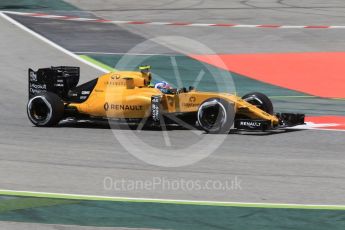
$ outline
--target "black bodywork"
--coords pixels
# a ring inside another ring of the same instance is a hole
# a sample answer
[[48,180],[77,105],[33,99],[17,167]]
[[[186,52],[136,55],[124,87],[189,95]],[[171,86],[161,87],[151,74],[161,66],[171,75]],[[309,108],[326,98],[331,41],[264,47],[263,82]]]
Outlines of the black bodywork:
[[80,103],[85,101],[89,96],[91,92],[97,83],[97,78],[81,85],[77,86],[79,81],[80,75],[80,67],[60,66],[59,67],[43,68],[36,71],[29,69],[28,76],[29,74],[29,99],[36,95],[40,93],[47,92],[51,92],[57,95],[67,103]]
[[279,120],[279,125],[275,127],[272,126],[271,122],[267,120],[253,119],[235,118],[234,127],[235,128],[239,130],[240,130],[263,131],[273,129],[281,129],[305,124],[305,116],[304,114],[292,113],[276,113],[275,116],[277,116]]

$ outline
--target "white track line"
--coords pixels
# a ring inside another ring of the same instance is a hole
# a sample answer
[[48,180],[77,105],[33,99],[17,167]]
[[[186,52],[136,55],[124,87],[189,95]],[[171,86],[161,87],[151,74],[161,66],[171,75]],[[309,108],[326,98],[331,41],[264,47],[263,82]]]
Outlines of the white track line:
[[0,13],[0,16],[16,26],[25,31],[44,42],[53,47],[74,58],[81,62],[90,66],[105,73],[110,72],[105,69],[87,61],[81,58],[77,55],[62,47],[57,44],[28,28],[11,18],[3,13]]
[[160,203],[183,204],[199,205],[222,206],[254,207],[271,208],[286,208],[309,209],[331,209],[345,210],[345,205],[328,205],[322,204],[318,205],[314,204],[307,204],[285,203],[267,203],[245,202],[212,201],[191,200],[177,199],[167,199],[145,198],[123,197],[108,196],[92,195],[76,194],[60,193],[42,192],[32,191],[12,190],[8,190],[0,189],[0,195],[26,196],[53,198],[66,199],[91,200],[117,201],[138,202],[149,202]]
[[202,23],[180,22],[161,22],[139,21],[133,21],[113,20],[109,20],[94,18],[86,18],[70,16],[62,15],[52,15],[41,13],[20,12],[12,11],[0,11],[7,14],[11,14],[31,17],[62,20],[74,21],[78,21],[82,22],[84,21],[98,23],[126,24],[137,25],[156,25],[175,26],[198,27],[211,27],[234,28],[246,28],[269,29],[345,29],[345,25],[276,25],[260,24],[256,25],[240,24],[235,24],[213,23]]

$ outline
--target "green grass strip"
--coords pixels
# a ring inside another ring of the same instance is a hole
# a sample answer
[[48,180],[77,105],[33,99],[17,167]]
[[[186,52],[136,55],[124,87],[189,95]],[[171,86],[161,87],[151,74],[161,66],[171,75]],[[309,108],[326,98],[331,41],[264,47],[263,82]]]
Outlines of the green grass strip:
[[9,0],[1,0],[0,3],[0,10],[26,11],[37,12],[45,12],[54,10],[55,11],[78,11],[79,9],[71,4],[64,2],[66,1],[60,0]]
[[80,57],[84,60],[100,67],[111,72],[117,71],[117,70],[113,68],[98,61],[86,55],[79,55],[79,57]]
[[128,202],[151,203],[171,204],[190,205],[198,205],[232,207],[239,207],[262,208],[270,208],[293,209],[304,209],[327,210],[345,210],[345,205],[315,205],[293,204],[262,203],[253,203],[231,202],[223,202],[201,201],[180,200],[158,199],[140,198],[118,197],[97,196],[69,194],[51,193],[36,192],[24,191],[0,190],[0,195],[15,196],[29,197],[44,198],[52,198],[74,200],[102,201]]
[[63,204],[69,204],[76,203],[76,200],[73,200],[55,199],[38,197],[34,198],[30,197],[26,197],[24,198],[20,198],[6,199],[0,200],[0,213],[17,210],[31,208],[43,207],[52,206]]

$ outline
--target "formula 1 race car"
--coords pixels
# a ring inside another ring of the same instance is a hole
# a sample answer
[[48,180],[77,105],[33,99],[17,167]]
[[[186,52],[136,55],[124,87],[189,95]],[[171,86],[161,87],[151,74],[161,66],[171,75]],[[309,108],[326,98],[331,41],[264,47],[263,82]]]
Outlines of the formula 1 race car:
[[155,126],[165,125],[172,122],[200,127],[208,133],[229,133],[230,129],[245,130],[256,130],[261,131],[289,127],[304,124],[304,114],[282,113],[274,114],[272,102],[266,95],[257,92],[246,94],[242,98],[228,93],[208,92],[200,92],[192,87],[179,89],[170,88],[162,90],[150,85],[152,80],[150,66],[141,66],[139,71],[125,71],[111,72],[78,86],[80,71],[78,67],[59,66],[61,67],[42,68],[37,71],[29,70],[29,100],[27,106],[28,119],[36,126],[54,126],[66,118],[85,119],[114,119],[139,122],[145,120],[145,123]]

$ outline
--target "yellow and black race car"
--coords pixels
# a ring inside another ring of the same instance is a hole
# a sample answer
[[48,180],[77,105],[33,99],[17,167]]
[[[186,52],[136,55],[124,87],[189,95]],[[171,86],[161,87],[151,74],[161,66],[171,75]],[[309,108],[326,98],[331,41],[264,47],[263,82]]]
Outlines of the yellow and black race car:
[[67,118],[84,119],[114,119],[136,121],[144,121],[150,125],[165,125],[169,123],[186,124],[196,127],[200,127],[209,133],[228,133],[230,129],[247,130],[267,130],[294,126],[304,124],[304,115],[288,113],[274,114],[272,103],[268,97],[261,93],[254,92],[241,97],[226,93],[196,91],[193,87],[179,89],[154,87],[150,85],[151,80],[150,66],[142,66],[139,71],[125,71],[111,72],[78,86],[80,72],[78,67],[59,66],[61,67],[42,68],[37,71],[29,70],[29,100],[27,106],[28,119],[36,126],[55,126],[62,120]]

